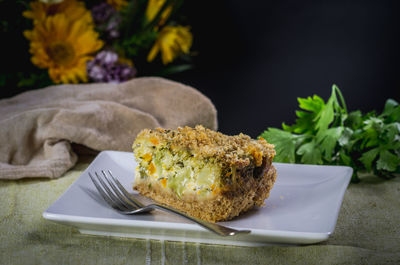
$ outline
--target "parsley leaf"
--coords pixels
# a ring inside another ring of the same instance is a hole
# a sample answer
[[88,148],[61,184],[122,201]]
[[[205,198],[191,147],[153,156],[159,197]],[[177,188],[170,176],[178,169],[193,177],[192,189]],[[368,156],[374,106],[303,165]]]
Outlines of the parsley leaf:
[[261,135],[262,138],[267,139],[272,143],[280,143],[275,146],[276,154],[276,160],[280,162],[289,163],[295,163],[295,154],[296,138],[297,136],[279,129],[274,128],[270,128]]
[[372,166],[372,162],[375,160],[379,153],[379,148],[375,148],[363,153],[363,154],[359,160],[362,162],[367,170],[370,171]]
[[315,119],[316,121],[315,128],[320,132],[324,132],[334,120],[334,106],[335,100],[337,103],[336,95],[334,89],[333,90],[331,96],[328,101],[326,105],[322,108]]
[[296,111],[297,119],[293,125],[282,124],[282,129],[269,128],[260,135],[275,146],[276,150],[275,162],[339,165],[353,166],[354,172],[352,180],[356,182],[360,180],[358,176],[360,172],[372,172],[381,177],[392,177],[394,172],[400,173],[400,105],[394,99],[388,99],[381,114],[377,115],[375,110],[363,115],[359,110],[348,113],[346,104],[343,95],[337,86],[333,84],[331,95],[327,102],[318,96],[303,98],[298,98],[300,110]]
[[283,128],[285,131],[292,132],[300,134],[314,134],[314,129],[313,125],[314,121],[317,117],[317,116],[325,106],[323,99],[315,95],[312,98],[310,97],[304,99],[302,98],[298,98],[299,105],[302,109],[308,111],[296,111],[296,115],[298,118],[293,126],[287,126],[283,123]]
[[320,141],[320,147],[321,151],[324,155],[324,158],[328,161],[332,159],[333,152],[336,146],[339,139],[342,135],[344,128],[345,127],[332,127],[334,128],[327,129],[324,134],[323,134],[318,138],[322,139]]
[[392,172],[396,170],[400,163],[400,158],[392,153],[388,150],[382,150],[384,151],[380,152],[380,156],[378,160],[377,161],[377,169],[380,170],[392,171]]
[[321,164],[322,162],[322,157],[320,148],[318,148],[317,144],[315,141],[311,141],[300,146],[296,153],[297,154],[301,156],[301,160],[300,158],[301,163],[310,164]]

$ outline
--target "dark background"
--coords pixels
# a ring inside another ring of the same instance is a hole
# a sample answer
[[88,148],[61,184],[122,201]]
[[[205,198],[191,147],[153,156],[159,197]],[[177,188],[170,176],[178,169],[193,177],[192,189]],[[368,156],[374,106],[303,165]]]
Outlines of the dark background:
[[[316,94],[327,100],[331,92],[332,84],[337,84],[343,92],[349,111],[359,109],[365,113],[372,110],[381,111],[387,98],[393,98],[400,102],[400,11],[398,1],[365,0],[361,1],[292,1],[234,0],[200,1],[186,0],[179,14],[184,14],[194,36],[193,51],[196,55],[193,60],[195,67],[191,70],[167,77],[193,86],[210,98],[217,108],[220,132],[231,134],[246,133],[255,138],[268,127],[281,127],[282,121],[292,125],[295,119],[295,111],[298,107],[297,98],[311,96]],[[15,16],[15,23],[8,24],[9,32],[0,40],[1,72],[16,72],[23,67],[31,67],[33,71],[37,69],[29,63],[21,65],[11,63],[19,53],[24,58],[28,57],[28,44],[21,33],[22,29],[15,28],[22,11],[14,8],[6,9],[6,5],[12,3],[17,7],[22,8],[17,2],[2,1],[0,14]],[[24,91],[20,88],[2,88],[1,97],[9,97]],[[18,76],[10,77],[18,80]]]
[[361,109],[364,113],[374,109],[380,112],[387,98],[400,99],[400,50],[399,26],[400,18],[398,1],[258,1],[221,0],[219,1],[186,1],[184,6],[194,37],[193,50],[199,52],[194,61],[195,69],[169,77],[193,86],[209,97],[217,107],[220,131],[230,134],[245,133],[255,137],[268,127],[280,127],[283,121],[290,125],[295,119],[295,110],[298,109],[297,97],[307,97],[316,94],[327,100],[331,92],[332,84],[337,84],[344,95],[349,110]]

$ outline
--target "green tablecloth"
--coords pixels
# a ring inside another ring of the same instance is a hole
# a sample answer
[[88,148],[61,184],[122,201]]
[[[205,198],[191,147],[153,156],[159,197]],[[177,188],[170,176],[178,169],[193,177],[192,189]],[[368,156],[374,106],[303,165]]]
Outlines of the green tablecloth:
[[10,181],[0,181],[0,264],[198,264],[400,264],[400,177],[385,182],[371,176],[358,184],[351,184],[346,192],[335,231],[328,241],[313,245],[299,246],[235,247],[228,246],[173,242],[162,242],[154,240],[132,239],[83,235],[73,228],[48,221],[42,218],[42,212],[49,206],[76,180],[92,160],[84,158],[71,170],[62,177],[54,180],[43,179]]

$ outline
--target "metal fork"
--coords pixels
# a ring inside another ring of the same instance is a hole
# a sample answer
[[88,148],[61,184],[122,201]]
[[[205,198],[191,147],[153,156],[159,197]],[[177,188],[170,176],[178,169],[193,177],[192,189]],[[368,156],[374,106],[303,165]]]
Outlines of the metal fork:
[[97,189],[105,201],[112,207],[122,213],[127,215],[148,212],[156,209],[161,210],[178,215],[196,223],[205,228],[221,236],[232,236],[238,234],[247,234],[251,232],[250,230],[238,230],[223,226],[215,223],[211,223],[188,215],[176,209],[157,203],[153,203],[146,205],[143,204],[133,197],[112,174],[111,170],[107,170],[108,174],[102,169],[102,176],[96,172],[94,172],[96,178],[89,172],[89,176]]

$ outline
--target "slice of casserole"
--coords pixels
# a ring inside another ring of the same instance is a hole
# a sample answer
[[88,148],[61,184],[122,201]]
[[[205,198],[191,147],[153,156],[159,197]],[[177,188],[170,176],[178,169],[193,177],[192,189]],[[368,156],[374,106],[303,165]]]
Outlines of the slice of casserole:
[[133,144],[133,149],[138,165],[134,184],[134,188],[143,195],[183,211],[193,216],[213,222],[228,220],[255,206],[263,206],[276,179],[276,171],[272,164],[272,160],[275,154],[274,147],[263,139],[255,140],[244,134],[229,136],[199,126],[194,128],[186,127],[175,130],[156,129],[154,130],[146,129],[140,132]]

